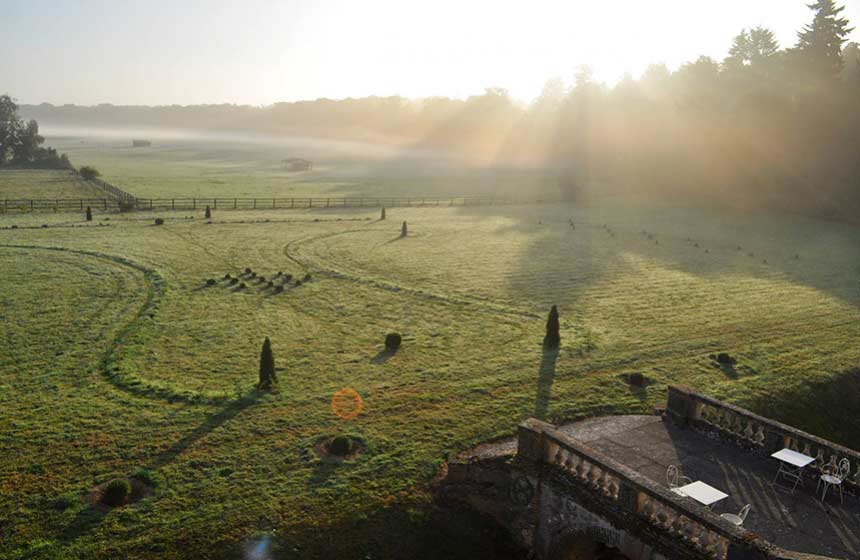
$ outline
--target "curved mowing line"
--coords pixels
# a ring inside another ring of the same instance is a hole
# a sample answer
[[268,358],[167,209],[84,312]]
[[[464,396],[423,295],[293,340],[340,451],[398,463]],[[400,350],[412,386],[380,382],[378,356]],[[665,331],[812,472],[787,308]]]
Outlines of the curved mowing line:
[[303,261],[291,250],[305,243],[352,233],[361,233],[376,230],[364,229],[354,229],[341,232],[335,232],[293,240],[286,244],[283,251],[285,256],[291,261],[306,270],[313,268],[315,272],[324,274],[331,277],[350,281],[388,291],[410,295],[433,301],[471,306],[482,307],[489,311],[501,314],[536,319],[540,319],[541,315],[474,298],[447,295],[429,291],[405,287],[395,283],[374,278],[360,276],[341,271],[321,262]]
[[125,343],[137,333],[145,321],[146,317],[155,311],[165,292],[166,281],[157,271],[124,257],[93,251],[63,247],[30,245],[0,244],[0,248],[43,250],[69,253],[93,257],[126,266],[143,273],[148,287],[145,301],[129,321],[122,327],[114,338],[109,342],[106,350],[99,362],[99,368],[103,376],[117,388],[138,396],[149,398],[161,398],[171,402],[182,401],[190,403],[221,403],[231,399],[223,394],[212,394],[181,390],[154,384],[130,372],[121,372],[119,364],[119,355]]

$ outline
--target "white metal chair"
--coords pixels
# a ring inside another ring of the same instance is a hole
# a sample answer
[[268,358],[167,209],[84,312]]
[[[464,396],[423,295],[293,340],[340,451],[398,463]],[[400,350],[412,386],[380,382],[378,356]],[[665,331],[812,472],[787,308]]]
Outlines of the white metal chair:
[[667,469],[667,483],[669,488],[675,493],[679,495],[684,496],[683,492],[680,491],[680,486],[692,483],[691,479],[682,475],[678,466],[674,465],[670,465]]
[[820,476],[818,487],[824,482],[824,488],[822,492],[821,500],[824,501],[828,488],[831,486],[836,486],[839,488],[840,502],[844,503],[842,487],[842,481],[846,478],[850,471],[850,463],[848,459],[844,458],[839,463],[838,470],[833,473],[825,473]]
[[725,513],[720,515],[720,517],[732,523],[737,526],[741,526],[744,522],[751,508],[751,504],[746,504],[740,511],[737,515],[729,513]]

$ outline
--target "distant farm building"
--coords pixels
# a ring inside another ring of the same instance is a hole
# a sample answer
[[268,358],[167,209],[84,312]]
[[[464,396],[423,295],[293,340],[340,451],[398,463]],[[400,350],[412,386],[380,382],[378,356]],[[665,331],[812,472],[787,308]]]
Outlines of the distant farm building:
[[288,171],[308,171],[313,169],[313,162],[300,158],[287,158],[282,161],[283,168]]
[[133,139],[132,142],[132,146],[136,148],[141,147],[150,147],[151,145],[151,141],[147,140],[137,139]]

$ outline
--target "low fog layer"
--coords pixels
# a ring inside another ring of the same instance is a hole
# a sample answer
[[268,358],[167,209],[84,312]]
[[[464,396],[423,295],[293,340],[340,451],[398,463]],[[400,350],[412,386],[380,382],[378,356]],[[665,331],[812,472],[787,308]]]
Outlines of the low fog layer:
[[628,76],[612,88],[595,82],[587,68],[581,68],[570,85],[561,80],[549,80],[541,96],[528,106],[514,102],[504,89],[492,89],[467,99],[436,98],[413,100],[400,97],[305,101],[261,107],[222,105],[149,107],[101,105],[92,107],[38,105],[21,107],[22,115],[39,120],[48,131],[67,127],[109,129],[151,138],[182,136],[236,141],[297,144],[363,157],[393,160],[420,157],[443,158],[471,168],[537,171],[554,177],[563,193],[573,198],[585,187],[612,188],[647,193],[698,195],[737,205],[764,205],[840,219],[856,219],[860,206],[860,166],[855,151],[860,142],[860,46],[844,42],[850,26],[827,1],[815,6],[815,20],[800,33],[796,47],[781,49],[768,29],[743,30],[733,41],[728,58],[719,62],[704,56],[671,72],[663,65],[653,65],[638,80]]

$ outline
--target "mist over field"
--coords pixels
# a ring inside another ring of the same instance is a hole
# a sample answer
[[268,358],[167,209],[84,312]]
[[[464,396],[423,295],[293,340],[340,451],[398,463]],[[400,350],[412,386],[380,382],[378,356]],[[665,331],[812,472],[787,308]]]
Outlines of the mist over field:
[[153,0],[146,2],[4,0],[0,13],[0,520],[0,560],[779,560],[860,558],[860,33],[860,0],[619,0],[615,2],[403,0]]

